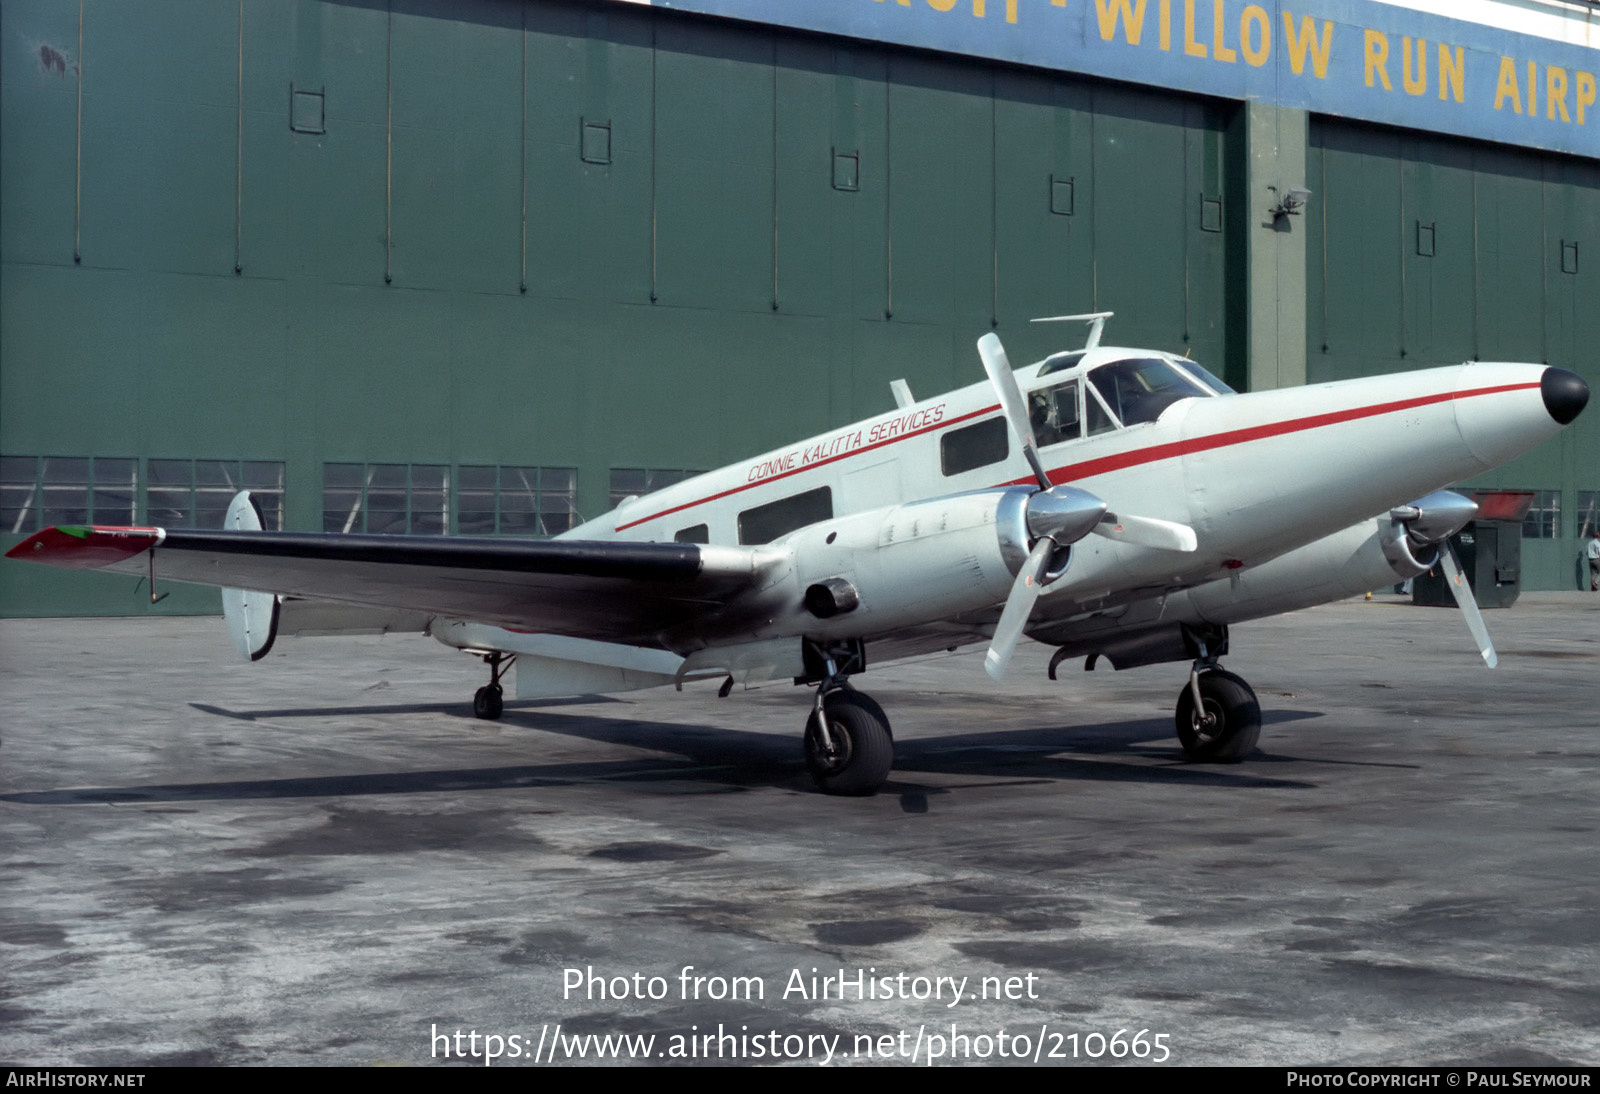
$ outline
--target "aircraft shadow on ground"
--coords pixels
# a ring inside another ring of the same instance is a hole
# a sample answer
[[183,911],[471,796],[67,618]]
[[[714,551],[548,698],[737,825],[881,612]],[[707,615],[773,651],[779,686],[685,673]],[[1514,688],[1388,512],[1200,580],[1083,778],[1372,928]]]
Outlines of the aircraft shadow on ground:
[[[313,717],[332,717],[416,713],[433,713],[471,717],[471,704],[456,701],[449,702],[410,704],[373,704],[353,706],[337,706],[236,710],[205,703],[189,702],[190,707],[205,713],[245,721],[286,718]],[[519,708],[536,709],[574,705],[594,705],[622,702],[609,696],[591,695],[569,698],[511,701],[504,702],[504,711],[511,712]]]
[[[700,791],[740,791],[774,786],[809,789],[797,737],[706,725],[625,721],[603,717],[507,709],[503,724],[603,743],[645,749],[658,755],[589,761],[138,786],[76,788],[0,794],[0,800],[32,805],[135,804],[212,800],[283,799],[569,787],[600,782],[677,793],[688,782]],[[1146,719],[1071,726],[1045,726],[897,740],[893,778],[884,793],[900,793],[907,812],[925,811],[925,793],[946,793],[959,788],[948,780],[982,779],[959,789],[1056,782],[1114,782],[1249,789],[1312,789],[1318,782],[1259,774],[1258,765],[1301,762],[1289,757],[1260,752],[1242,765],[1199,765],[1184,762],[1167,719]],[[267,711],[233,712],[191,704],[219,716],[258,719],[285,715]],[[1319,712],[1277,711],[1269,719],[1273,724],[1319,717]],[[440,709],[432,705],[401,705],[373,712],[429,712]],[[908,776],[939,776],[938,787],[906,783]],[[349,714],[352,708],[331,708],[320,713]]]

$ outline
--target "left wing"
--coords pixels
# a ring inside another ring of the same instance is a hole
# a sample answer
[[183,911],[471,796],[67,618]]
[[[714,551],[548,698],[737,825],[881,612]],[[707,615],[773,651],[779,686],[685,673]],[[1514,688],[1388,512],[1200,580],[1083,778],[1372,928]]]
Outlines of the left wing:
[[6,553],[9,558],[80,569],[97,569],[163,579],[390,608],[631,645],[659,646],[664,633],[721,614],[733,599],[758,585],[776,555],[761,548],[604,541],[519,541],[498,539],[246,531],[196,531],[138,527],[62,526],[39,531]]

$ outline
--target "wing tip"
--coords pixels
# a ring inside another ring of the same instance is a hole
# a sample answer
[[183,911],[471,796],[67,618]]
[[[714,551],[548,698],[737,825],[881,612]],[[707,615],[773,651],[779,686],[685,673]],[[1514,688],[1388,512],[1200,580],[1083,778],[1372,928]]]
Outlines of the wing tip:
[[136,526],[94,526],[66,525],[47,528],[33,534],[6,552],[5,557],[16,560],[81,569],[96,569],[129,559],[158,544],[164,535],[162,529]]

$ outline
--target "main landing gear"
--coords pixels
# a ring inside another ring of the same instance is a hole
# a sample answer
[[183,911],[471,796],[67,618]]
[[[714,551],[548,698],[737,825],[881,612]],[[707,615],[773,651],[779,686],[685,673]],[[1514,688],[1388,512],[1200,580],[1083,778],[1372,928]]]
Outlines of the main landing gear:
[[1189,683],[1179,695],[1176,707],[1176,732],[1187,759],[1199,762],[1234,763],[1243,760],[1257,745],[1261,722],[1260,707],[1254,692],[1243,679],[1222,669],[1201,641],[1198,656],[1191,669]]
[[491,651],[480,655],[490,670],[490,683],[478,689],[474,696],[473,713],[476,718],[487,720],[499,720],[503,710],[503,688],[500,682],[504,673],[515,661],[515,655],[508,655],[500,651]]
[[893,741],[888,719],[877,702],[848,686],[847,673],[865,668],[864,651],[859,643],[826,648],[807,642],[807,670],[815,663],[818,670],[814,677],[819,682],[816,698],[806,726],[804,740],[807,767],[818,787],[828,793],[859,796],[872,794],[886,782],[893,760]]

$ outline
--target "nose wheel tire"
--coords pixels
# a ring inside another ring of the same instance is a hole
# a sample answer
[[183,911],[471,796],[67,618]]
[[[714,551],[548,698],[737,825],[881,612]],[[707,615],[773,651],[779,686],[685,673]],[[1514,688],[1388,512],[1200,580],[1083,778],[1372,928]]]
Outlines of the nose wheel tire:
[[858,693],[842,691],[829,695],[824,702],[829,732],[824,736],[815,710],[807,721],[804,741],[807,766],[818,787],[827,793],[858,796],[872,794],[886,781],[893,762],[893,742],[886,722],[876,704]]
[[500,685],[492,684],[479,688],[474,696],[473,713],[476,718],[487,720],[496,720],[500,718],[503,710],[503,690]]
[[882,725],[892,742],[892,727],[884,710],[871,696],[857,691],[847,685],[831,693],[826,700],[829,703],[851,704],[857,706]]
[[1259,703],[1253,691],[1246,682],[1234,674],[1218,669],[1201,673],[1199,681],[1203,710],[1197,710],[1191,688],[1185,687],[1179,694],[1176,711],[1177,736],[1187,758],[1194,762],[1233,763],[1241,761],[1255,749],[1259,736],[1261,720]]

